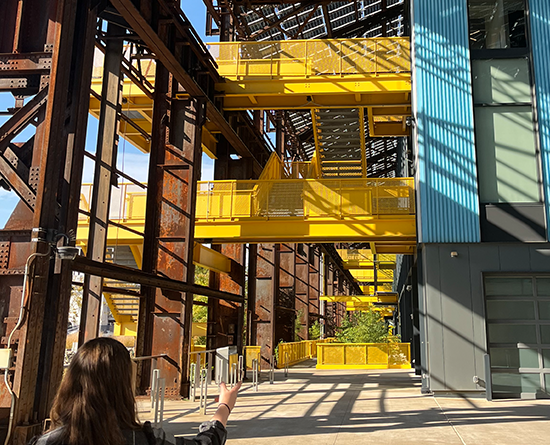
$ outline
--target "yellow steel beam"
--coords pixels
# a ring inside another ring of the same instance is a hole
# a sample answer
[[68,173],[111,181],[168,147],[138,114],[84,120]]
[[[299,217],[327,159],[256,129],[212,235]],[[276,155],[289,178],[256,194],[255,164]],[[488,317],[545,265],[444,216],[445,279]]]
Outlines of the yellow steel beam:
[[366,144],[365,120],[364,116],[365,114],[365,108],[359,108],[359,125],[360,135],[361,153],[361,157],[362,175],[365,179],[367,176],[367,167]]
[[194,264],[204,267],[215,272],[231,275],[236,268],[241,267],[235,261],[221,253],[207,247],[199,243],[194,243],[193,260]]
[[[351,274],[357,281],[370,282],[374,282],[375,274],[373,269],[349,269]],[[389,269],[384,270],[377,270],[376,275],[377,281],[382,283],[385,282],[393,282],[393,270]]]
[[375,303],[379,303],[392,304],[397,303],[398,297],[398,293],[384,293],[380,294],[364,296],[321,296],[320,300],[324,301],[335,302],[341,302],[352,303],[356,305]]
[[213,221],[209,222],[197,221],[195,228],[195,239],[201,242],[228,243],[248,243],[291,242],[301,243],[346,242],[365,242],[372,240],[381,245],[385,242],[391,243],[393,250],[411,251],[416,243],[415,218],[376,219],[322,220],[297,220],[280,218],[271,220],[260,219],[245,221],[238,221],[221,222]]

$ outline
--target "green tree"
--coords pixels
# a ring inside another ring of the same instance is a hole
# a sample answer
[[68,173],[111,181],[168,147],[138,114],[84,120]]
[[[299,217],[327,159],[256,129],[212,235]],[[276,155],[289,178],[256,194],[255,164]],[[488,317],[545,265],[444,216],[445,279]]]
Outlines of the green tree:
[[[204,323],[208,322],[208,307],[203,305],[193,305],[193,322]],[[203,285],[204,286],[208,286],[209,282],[209,270],[200,266],[195,266],[195,284]],[[195,337],[195,345],[206,345],[206,336],[200,337]],[[208,303],[208,297],[194,295],[194,301]]]
[[370,311],[356,313],[352,318],[349,317],[345,319],[342,325],[338,330],[336,334],[336,338],[338,342],[347,343],[383,343],[389,341],[389,336],[388,327],[383,319],[378,312]]
[[309,331],[309,339],[312,340],[316,340],[320,338],[321,334],[321,326],[318,320],[317,320],[310,326]]
[[294,341],[298,342],[302,340],[300,337],[300,333],[303,326],[302,322],[301,321],[304,316],[305,312],[302,308],[296,312],[296,316],[294,328]]

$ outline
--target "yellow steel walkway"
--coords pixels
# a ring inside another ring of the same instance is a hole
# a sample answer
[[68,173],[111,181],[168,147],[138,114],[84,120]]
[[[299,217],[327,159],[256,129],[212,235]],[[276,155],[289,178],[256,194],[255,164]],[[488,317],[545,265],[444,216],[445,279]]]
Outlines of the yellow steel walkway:
[[[225,80],[215,86],[226,110],[281,109],[311,109],[315,130],[316,147],[323,165],[323,176],[366,176],[366,162],[364,155],[365,137],[404,136],[410,134],[405,119],[411,115],[411,88],[410,43],[408,38],[389,38],[304,40],[259,42],[228,42],[207,44],[218,64],[219,72]],[[123,81],[120,134],[143,151],[149,152],[152,115],[155,60],[139,60],[139,69],[146,83],[145,88],[141,89],[126,77]],[[95,59],[89,112],[97,118],[99,114],[102,77],[102,56],[98,49]],[[202,140],[203,150],[215,158],[218,129],[210,122],[204,126]],[[341,159],[325,152],[335,144],[341,149],[343,143],[351,147],[353,154]],[[340,125],[331,129],[335,114],[339,115]],[[354,161],[349,165],[335,165],[334,161]]]
[[388,253],[409,253],[415,244],[416,237],[415,218],[414,183],[412,178],[356,178],[350,179],[296,179],[198,182],[195,237],[202,242],[227,243],[294,242],[376,242],[377,250],[383,250],[385,245]]

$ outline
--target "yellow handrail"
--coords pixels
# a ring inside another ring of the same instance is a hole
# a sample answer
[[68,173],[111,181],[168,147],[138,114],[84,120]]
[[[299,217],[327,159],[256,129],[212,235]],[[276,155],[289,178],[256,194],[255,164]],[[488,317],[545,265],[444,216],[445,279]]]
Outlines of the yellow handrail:
[[332,39],[252,42],[229,42],[209,43],[208,48],[218,64],[220,74],[228,78],[257,78],[267,77],[274,78],[337,75],[378,75],[410,72],[410,39],[403,37],[385,37],[382,38]]
[[302,219],[323,218],[328,219],[359,218],[379,218],[411,216],[415,215],[414,182],[412,178],[342,178],[318,180],[306,179],[220,181],[198,182],[196,217],[197,223],[219,220],[293,218]]

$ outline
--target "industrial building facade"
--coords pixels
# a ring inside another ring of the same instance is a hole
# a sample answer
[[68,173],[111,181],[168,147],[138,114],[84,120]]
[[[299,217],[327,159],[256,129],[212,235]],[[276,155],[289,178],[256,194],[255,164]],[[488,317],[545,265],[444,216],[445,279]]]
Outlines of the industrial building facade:
[[[418,372],[422,373],[424,390],[443,392],[485,392],[484,354],[490,354],[493,397],[545,397],[550,393],[550,297],[549,291],[550,253],[548,218],[550,175],[550,77],[548,73],[548,47],[545,43],[550,36],[550,4],[542,0],[515,1],[447,0],[437,2],[415,0],[412,9],[414,61],[413,83],[415,128],[413,137],[418,197],[418,252],[413,274],[406,278],[411,265],[404,260],[400,282],[402,298],[419,299],[415,326],[421,354]],[[405,286],[418,280],[418,295],[415,290]]]

